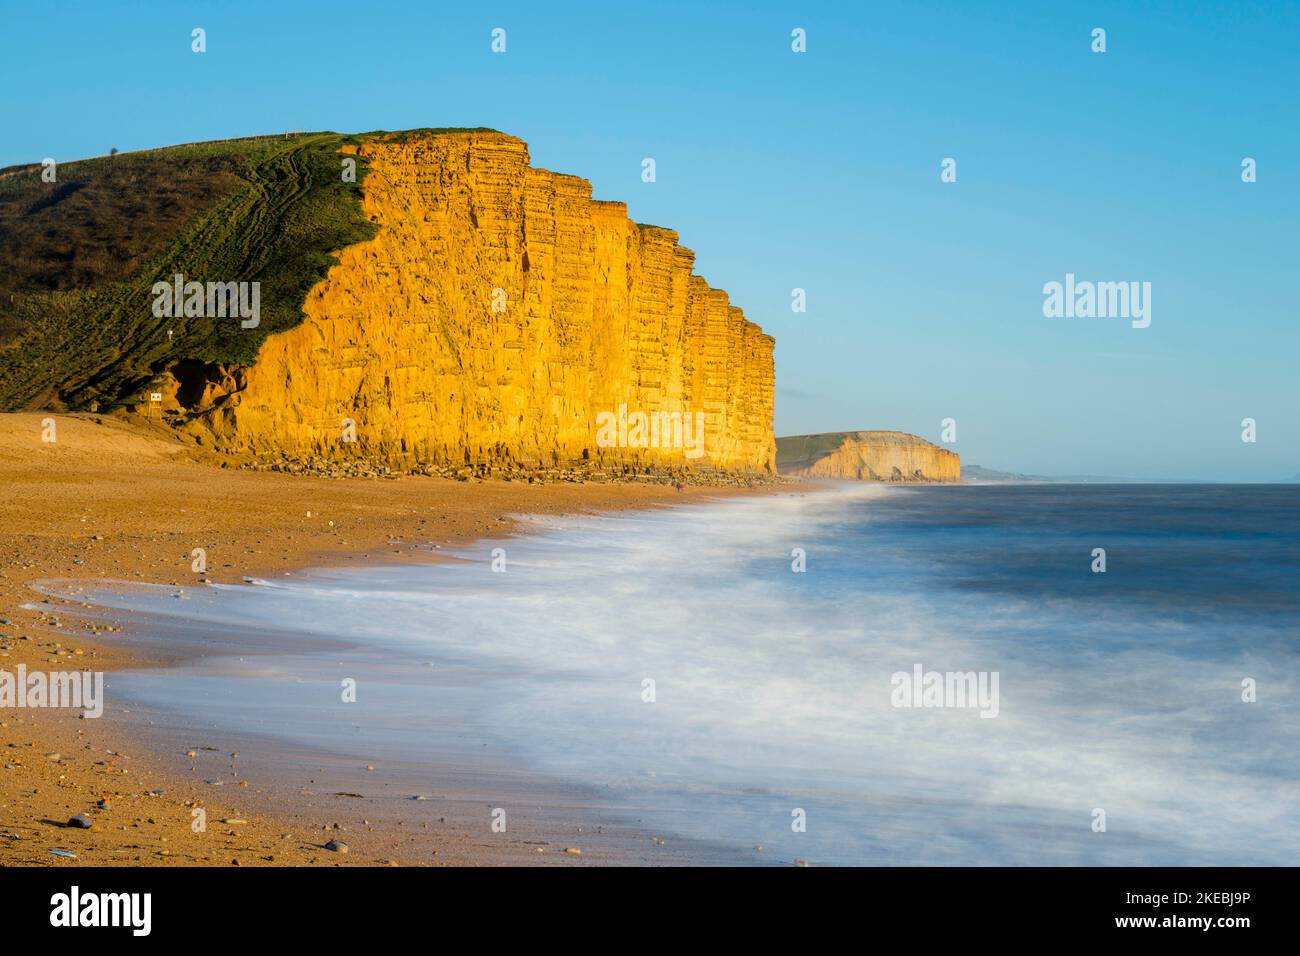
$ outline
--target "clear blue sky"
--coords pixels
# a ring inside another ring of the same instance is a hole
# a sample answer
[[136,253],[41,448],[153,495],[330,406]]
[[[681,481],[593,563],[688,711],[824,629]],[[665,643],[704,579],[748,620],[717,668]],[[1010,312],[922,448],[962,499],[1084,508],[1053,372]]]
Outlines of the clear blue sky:
[[[0,26],[0,166],[287,129],[355,131],[433,126],[491,126],[528,140],[534,164],[590,178],[598,198],[626,200],[635,219],[675,227],[697,255],[697,270],[777,338],[777,433],[897,427],[938,441],[943,417],[956,418],[963,462],[1014,471],[1264,481],[1300,473],[1300,241],[1300,3],[731,3],[584,4],[392,2],[0,2]],[[1042,286],[1070,271],[1081,279],[1152,282],[1152,327],[1138,331],[1122,320],[1044,318]],[[190,53],[190,29],[207,29],[208,53]],[[491,28],[507,29],[507,54],[490,53]],[[808,53],[790,52],[791,28],[807,29]],[[791,288],[807,289],[808,312],[791,313]],[[1258,420],[1259,442],[1242,444],[1240,421]],[[1258,183],[1241,183],[1240,161],[1257,159]],[[944,157],[957,159],[958,182],[939,182]],[[1107,29],[1107,53],[1090,52],[1092,28]],[[644,156],[657,159],[658,182],[640,181]]]

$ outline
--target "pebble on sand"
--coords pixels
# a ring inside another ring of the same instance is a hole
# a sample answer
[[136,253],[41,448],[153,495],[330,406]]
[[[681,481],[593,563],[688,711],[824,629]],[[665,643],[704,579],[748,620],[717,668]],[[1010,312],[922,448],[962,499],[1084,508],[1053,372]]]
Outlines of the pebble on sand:
[[93,826],[93,821],[87,816],[83,814],[78,814],[69,819],[67,826],[72,828],[89,829]]
[[338,853],[347,854],[349,851],[347,844],[337,840],[329,840],[324,846],[325,849]]

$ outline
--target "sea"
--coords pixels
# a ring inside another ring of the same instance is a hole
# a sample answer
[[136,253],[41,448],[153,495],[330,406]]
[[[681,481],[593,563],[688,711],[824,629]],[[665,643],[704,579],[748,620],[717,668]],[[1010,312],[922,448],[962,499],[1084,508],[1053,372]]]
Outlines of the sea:
[[[1022,484],[911,486],[848,484],[597,517],[523,518],[523,533],[441,552],[451,560],[312,571],[236,585],[102,587],[78,599],[145,618],[160,649],[184,633],[197,653],[175,668],[114,674],[112,695],[186,722],[362,758],[378,753],[428,771],[431,787],[452,753],[481,768],[496,760],[599,795],[600,812],[676,841],[730,851],[738,862],[823,865],[1295,865],[1300,845],[1300,485]],[[494,806],[488,773],[480,797]]]

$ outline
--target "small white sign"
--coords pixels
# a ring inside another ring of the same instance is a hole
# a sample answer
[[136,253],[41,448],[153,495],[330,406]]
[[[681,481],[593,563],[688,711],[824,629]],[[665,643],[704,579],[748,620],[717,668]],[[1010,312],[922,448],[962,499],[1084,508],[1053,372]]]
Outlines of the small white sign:
[[162,402],[162,393],[154,392],[150,394],[150,400],[153,402]]

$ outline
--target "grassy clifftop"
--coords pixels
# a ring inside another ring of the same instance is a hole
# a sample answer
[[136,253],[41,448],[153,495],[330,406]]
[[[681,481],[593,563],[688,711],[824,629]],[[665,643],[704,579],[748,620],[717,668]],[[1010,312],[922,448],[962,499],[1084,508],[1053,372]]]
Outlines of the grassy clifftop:
[[[325,275],[337,249],[372,237],[374,229],[359,205],[366,161],[357,156],[356,183],[343,181],[340,148],[361,139],[330,132],[202,143],[58,164],[56,182],[44,182],[39,164],[0,170],[0,311],[0,410],[107,408],[132,401],[161,370],[180,361],[250,364],[266,336],[300,323],[305,293]],[[237,318],[154,317],[152,286],[179,273],[196,282],[260,282],[260,324],[244,329]]]

